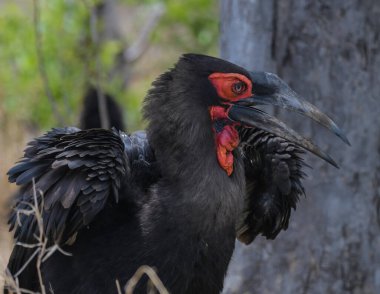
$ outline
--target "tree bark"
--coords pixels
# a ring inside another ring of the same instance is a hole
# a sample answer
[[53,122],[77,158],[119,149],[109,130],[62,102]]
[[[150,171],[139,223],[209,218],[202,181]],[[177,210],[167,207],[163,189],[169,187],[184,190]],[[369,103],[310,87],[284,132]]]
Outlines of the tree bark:
[[292,216],[288,230],[282,233],[273,241],[258,238],[249,247],[238,243],[225,284],[225,293],[380,293],[380,0],[281,0],[221,0],[221,56],[253,70],[274,71],[301,95],[325,112],[330,114],[346,132],[352,144],[350,148],[318,126],[296,115],[286,116],[286,122],[301,133],[312,137],[321,147],[332,155],[341,166],[339,170],[312,156],[307,156],[307,161],[314,169],[305,171],[310,175],[304,182],[307,198],[301,200],[297,210]]

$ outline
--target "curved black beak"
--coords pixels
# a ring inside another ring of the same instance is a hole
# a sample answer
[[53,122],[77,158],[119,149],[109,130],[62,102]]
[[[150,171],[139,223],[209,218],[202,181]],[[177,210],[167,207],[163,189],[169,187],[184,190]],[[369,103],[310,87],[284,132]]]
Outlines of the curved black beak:
[[273,74],[264,72],[250,72],[253,83],[253,92],[251,97],[242,99],[233,103],[228,112],[228,115],[231,120],[241,123],[243,126],[259,128],[276,135],[296,144],[301,147],[313,153],[336,167],[339,167],[330,156],[324,152],[310,140],[306,139],[277,119],[258,109],[253,106],[262,105],[272,105],[277,106],[297,112],[310,118],[322,125],[331,131],[347,144],[351,145],[343,132],[336,124],[333,120],[319,110],[318,108],[299,97],[288,85],[277,76]]

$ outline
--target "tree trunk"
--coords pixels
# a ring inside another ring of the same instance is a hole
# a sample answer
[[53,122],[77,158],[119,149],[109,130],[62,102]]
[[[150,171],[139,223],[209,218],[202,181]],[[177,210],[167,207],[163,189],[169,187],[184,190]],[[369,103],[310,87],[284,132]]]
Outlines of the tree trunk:
[[238,244],[225,284],[225,293],[380,293],[380,0],[281,0],[221,0],[221,56],[251,69],[273,71],[290,84],[296,91],[325,112],[330,114],[346,132],[352,144],[350,148],[318,126],[296,115],[287,116],[286,121],[299,132],[310,136],[340,164],[341,169],[336,169],[317,158],[308,155],[307,162],[314,168],[306,171],[310,176],[304,181],[307,198],[301,200],[297,210],[292,216],[288,230],[282,233],[273,241],[258,238],[249,246]]

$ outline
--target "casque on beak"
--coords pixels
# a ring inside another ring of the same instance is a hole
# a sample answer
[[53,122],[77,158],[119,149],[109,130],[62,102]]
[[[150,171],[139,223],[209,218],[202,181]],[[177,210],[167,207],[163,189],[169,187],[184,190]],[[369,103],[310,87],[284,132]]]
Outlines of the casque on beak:
[[254,107],[258,105],[272,105],[297,112],[312,119],[325,127],[335,134],[344,142],[349,145],[351,145],[343,132],[336,124],[333,120],[323,113],[315,106],[309,103],[300,97],[283,81],[278,76],[274,74],[263,72],[250,72],[251,78],[253,82],[253,92],[251,97],[239,100],[232,103],[228,111],[228,116],[230,120],[237,122],[246,127],[256,127],[292,142],[301,147],[313,153],[338,168],[338,166],[335,162],[328,154],[324,152],[310,140],[305,138],[277,119]]

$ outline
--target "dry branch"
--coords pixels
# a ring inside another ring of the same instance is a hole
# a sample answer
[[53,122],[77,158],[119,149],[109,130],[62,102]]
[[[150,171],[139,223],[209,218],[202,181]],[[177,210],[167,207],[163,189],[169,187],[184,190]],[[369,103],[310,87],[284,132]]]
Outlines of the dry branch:
[[165,6],[162,4],[158,4],[153,6],[150,16],[147,22],[132,45],[125,49],[124,48],[123,55],[124,61],[127,63],[132,63],[139,59],[143,54],[149,46],[149,39],[150,35],[157,25],[159,21],[163,15],[165,11]]
[[42,42],[42,35],[40,29],[40,9],[39,0],[33,0],[33,22],[35,38],[35,44],[36,48],[37,60],[39,71],[43,84],[45,93],[51,106],[53,113],[57,120],[59,125],[63,126],[65,122],[58,109],[56,101],[51,89],[48,76],[46,70],[45,59],[44,61]]
[[149,278],[149,279],[153,284],[160,294],[169,294],[169,292],[163,284],[154,269],[146,265],[142,265],[144,266],[139,267],[137,271],[135,273],[127,283],[125,287],[125,293],[128,294],[132,294],[136,286],[144,274],[146,274]]

